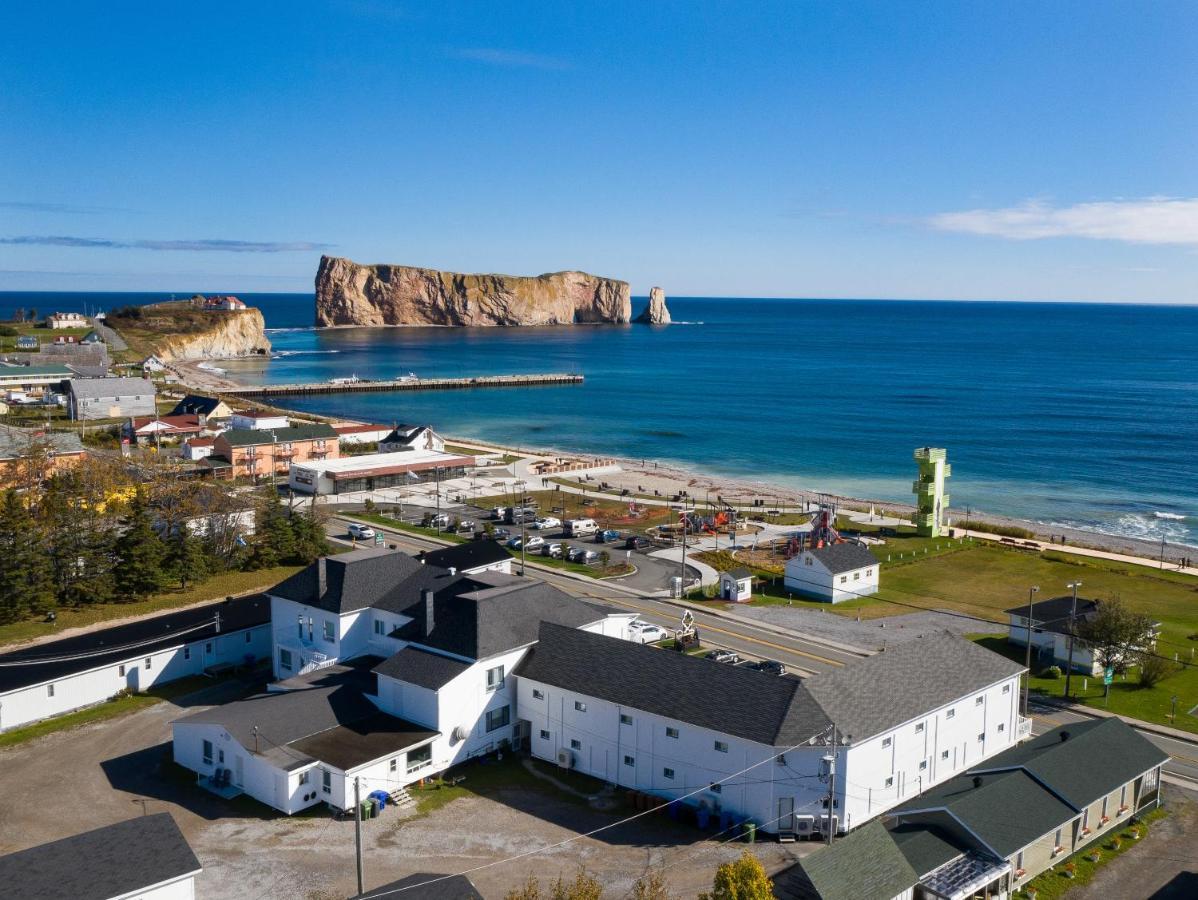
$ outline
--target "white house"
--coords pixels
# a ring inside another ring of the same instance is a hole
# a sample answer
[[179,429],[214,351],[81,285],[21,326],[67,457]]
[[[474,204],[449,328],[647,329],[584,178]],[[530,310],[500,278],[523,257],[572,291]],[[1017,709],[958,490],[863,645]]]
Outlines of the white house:
[[229,425],[230,430],[266,430],[285,429],[290,427],[290,422],[287,416],[269,412],[252,410],[235,412],[230,416]]
[[781,677],[545,623],[536,643],[516,671],[518,681],[517,714],[530,728],[532,755],[619,785],[670,799],[681,798],[724,819],[748,819],[767,832],[806,835],[827,830],[828,772],[832,737],[836,738],[835,826],[841,831],[854,828],[1011,745],[1030,732],[1030,722],[1018,714],[1020,666],[971,642],[946,634],[927,637],[810,678]]
[[806,596],[835,603],[877,593],[880,575],[880,563],[864,545],[851,542],[844,542],[804,549],[785,563],[784,583],[787,590]]
[[432,565],[454,572],[465,574],[477,574],[488,571],[511,574],[513,557],[499,542],[491,540],[475,540],[420,553],[417,558],[427,564]]
[[184,441],[181,448],[182,457],[190,461],[198,461],[214,454],[215,437],[193,437]]
[[106,701],[122,690],[137,692],[187,676],[263,659],[271,652],[268,600],[261,596],[248,596],[152,617],[6,653],[0,656],[0,732]]
[[343,446],[359,444],[367,444],[376,443],[387,437],[392,431],[392,427],[361,423],[339,423],[331,425],[337,434],[339,443]]
[[208,781],[227,770],[230,791],[243,792],[288,814],[322,802],[344,809],[352,804],[354,778],[363,796],[373,790],[394,791],[464,760],[527,739],[515,715],[515,680],[509,675],[535,641],[543,620],[624,638],[635,615],[591,605],[543,583],[488,570],[473,574],[450,571],[394,551],[360,550],[320,560],[271,590],[275,692],[184,717],[173,724],[175,760]]
[[14,898],[70,898],[74,900],[193,900],[196,896],[194,881],[202,867],[171,815],[163,812],[141,816],[30,848],[0,857],[0,884],[5,895]]
[[445,440],[428,425],[397,425],[379,440],[379,452],[400,452],[408,450],[427,450],[443,452],[445,448]]
[[[1031,608],[1033,653],[1038,664],[1042,666],[1056,665],[1063,670],[1069,667],[1069,649],[1070,619],[1073,612],[1073,598],[1066,595],[1035,602]],[[1092,648],[1080,637],[1074,637],[1073,671],[1096,677],[1103,673],[1103,666]],[[1021,647],[1027,647],[1029,606],[1021,605],[1005,610],[1009,617],[1008,642]],[[1079,627],[1096,616],[1102,601],[1078,598],[1076,609],[1076,620]],[[1156,629],[1160,623],[1155,623],[1153,630],[1144,636],[1144,647],[1155,648]]]
[[76,312],[55,312],[46,317],[46,324],[53,330],[73,328],[82,328],[86,327],[90,324],[90,320],[85,316]]
[[164,372],[168,369],[165,363],[159,356],[151,354],[141,361],[141,367],[144,373],[149,374],[155,374]]
[[736,602],[746,602],[751,599],[752,585],[752,574],[747,568],[739,567],[728,571],[721,572],[719,580],[719,597],[724,600]]

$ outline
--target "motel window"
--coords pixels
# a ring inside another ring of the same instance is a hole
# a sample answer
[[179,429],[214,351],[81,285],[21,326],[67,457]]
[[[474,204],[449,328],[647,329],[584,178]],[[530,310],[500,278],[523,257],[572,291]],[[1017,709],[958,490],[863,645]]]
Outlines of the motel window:
[[709,786],[710,791],[713,793],[718,794],[722,793],[722,786],[718,783],[711,783]]
[[537,689],[532,689],[532,696],[534,700],[544,700],[544,694],[541,690]]
[[982,706],[984,702],[984,696],[978,696],[975,700],[975,706]]
[[334,626],[332,622],[328,620],[324,620],[323,625],[323,639],[328,642],[335,642],[334,630]]
[[126,676],[126,665],[122,664],[118,668],[118,676],[122,678]]
[[144,659],[144,668],[149,671],[152,667],[152,660],[151,656]]
[[573,739],[570,741],[571,749],[576,750],[581,750],[582,746],[581,741],[577,739]]
[[717,740],[714,743],[714,747],[715,751],[723,753],[727,753],[729,750],[729,746],[726,742]]
[[47,684],[47,697],[54,697],[55,693],[55,686],[52,684]]
[[384,627],[384,623],[380,620],[375,619],[374,624],[374,633],[377,635],[383,635],[385,630]]
[[299,775],[298,782],[299,785],[306,785],[310,783],[310,770],[301,772]]
[[191,656],[191,649],[188,645],[183,648],[184,652],[183,655],[185,660],[190,660]]
[[928,763],[927,760],[921,760],[919,764],[919,771],[926,771],[928,767]]
[[1088,827],[1088,822],[1089,810],[1087,807],[1083,812],[1081,823],[1081,827],[1084,832]]
[[328,770],[322,770],[322,793],[331,794],[331,772]]
[[941,754],[941,760],[948,760],[950,752],[949,750],[943,750]]
[[915,731],[917,734],[923,732],[925,726],[923,722],[915,724]]
[[1000,734],[1005,732],[1005,723],[998,723],[997,730]]
[[955,716],[955,709],[949,709],[946,713],[946,719],[953,719]]
[[432,744],[427,744],[406,754],[406,764],[407,773],[410,774],[432,763]]
[[290,671],[293,665],[291,650],[280,648],[279,653],[279,662],[280,668]]
[[983,743],[985,738],[985,734],[983,733],[979,733],[977,737],[977,742],[979,743]]
[[505,674],[503,665],[486,670],[486,688],[487,692],[492,692],[503,688],[505,679]]
[[208,642],[205,646],[205,653],[211,655],[213,652],[213,642]]
[[1017,871],[1022,871],[1024,867],[1023,865],[1024,861],[1024,851],[1021,850],[1017,853],[1015,867]]
[[634,767],[635,765],[635,758],[630,755],[624,755],[623,760],[625,766]]
[[893,777],[887,777],[884,783],[884,787],[889,788],[893,787],[894,779]]
[[1109,797],[1104,797],[1102,801],[1101,810],[1101,817],[1105,819],[1108,814],[1108,805]]
[[392,758],[389,762],[389,771],[393,773],[397,772],[398,768],[398,757]]
[[882,748],[889,748],[892,744],[892,737],[885,737],[882,741]]
[[867,569],[865,572],[866,577],[868,577],[872,576],[872,569]]
[[252,639],[252,635],[250,631],[247,630],[244,634],[244,643],[250,643]]
[[551,739],[551,733],[547,730],[542,729],[540,732],[540,740],[547,741]]
[[848,579],[847,575],[842,575],[840,578],[840,583],[843,584],[847,583]]
[[1006,695],[1010,693],[1010,684],[1005,684],[1002,688],[1002,694]]
[[202,757],[204,765],[211,765],[213,761],[213,745],[211,741],[207,740],[202,740]]
[[1120,799],[1120,806],[1121,808],[1126,806],[1126,802],[1127,786],[1123,785],[1121,788]]
[[581,712],[586,712],[587,709],[586,704],[581,701],[574,701],[574,710]]
[[663,777],[669,780],[673,780],[675,776],[674,769],[667,767],[663,769]]
[[854,574],[853,572],[853,581],[859,581],[860,579],[860,574],[859,572],[855,572]]
[[633,725],[633,720],[631,716],[626,714],[620,714],[620,725]]
[[672,727],[667,727],[665,731],[667,737],[670,738],[677,739],[679,736],[679,729]]
[[504,706],[498,709],[486,712],[486,731],[490,732],[506,726],[510,723],[510,706]]

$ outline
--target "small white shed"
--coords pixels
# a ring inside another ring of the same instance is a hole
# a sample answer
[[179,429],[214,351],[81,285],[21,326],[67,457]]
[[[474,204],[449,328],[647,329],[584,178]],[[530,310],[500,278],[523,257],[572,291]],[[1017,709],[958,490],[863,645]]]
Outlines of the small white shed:
[[720,599],[735,602],[746,602],[751,599],[752,589],[752,574],[747,568],[739,567],[720,573]]

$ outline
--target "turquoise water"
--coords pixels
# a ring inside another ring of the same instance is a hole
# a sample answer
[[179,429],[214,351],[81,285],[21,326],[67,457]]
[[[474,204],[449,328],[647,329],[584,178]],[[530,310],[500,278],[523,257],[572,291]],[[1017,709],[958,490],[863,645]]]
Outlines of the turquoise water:
[[[244,381],[320,381],[351,374],[371,378],[578,370],[587,377],[582,386],[403,394],[351,394],[292,399],[297,409],[382,422],[427,421],[448,433],[510,443],[670,461],[710,472],[888,500],[910,501],[914,446],[947,446],[953,467],[952,505],[1136,537],[1198,545],[1198,308],[1119,305],[669,298],[677,325],[510,329],[312,329],[312,295],[240,295],[264,310],[277,356],[269,361],[230,361],[217,364]],[[0,294],[0,314],[16,305],[73,308],[163,297]]]

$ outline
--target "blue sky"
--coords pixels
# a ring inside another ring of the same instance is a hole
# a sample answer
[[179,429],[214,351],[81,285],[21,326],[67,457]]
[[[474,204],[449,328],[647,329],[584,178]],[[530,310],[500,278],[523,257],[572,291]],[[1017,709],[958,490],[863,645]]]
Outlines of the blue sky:
[[637,295],[657,283],[674,295],[1198,301],[1198,5],[1191,2],[692,3],[408,3],[383,1],[11,4],[0,40],[0,289],[309,291],[321,251],[370,262],[530,274],[572,267],[628,279]]

